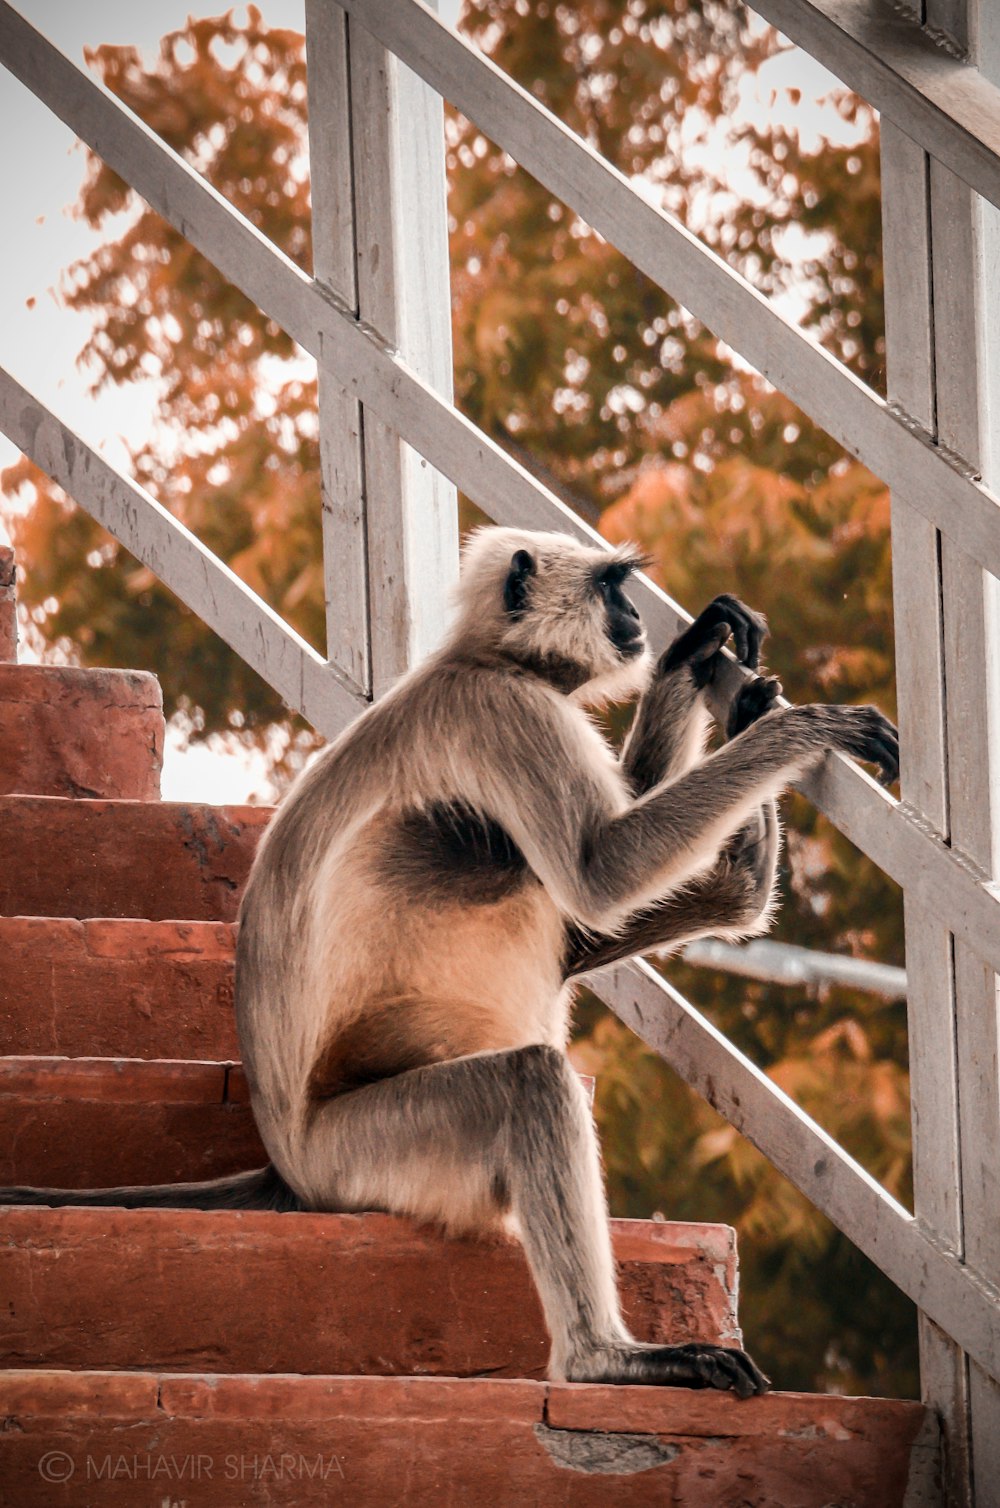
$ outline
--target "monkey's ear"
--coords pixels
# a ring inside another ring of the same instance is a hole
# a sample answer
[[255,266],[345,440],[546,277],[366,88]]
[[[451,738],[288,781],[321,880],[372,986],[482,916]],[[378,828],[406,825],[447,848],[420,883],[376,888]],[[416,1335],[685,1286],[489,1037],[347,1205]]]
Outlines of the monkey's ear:
[[514,553],[504,589],[504,604],[507,612],[511,617],[516,619],[522,616],[526,607],[528,594],[527,581],[536,571],[536,562],[528,551],[521,549]]

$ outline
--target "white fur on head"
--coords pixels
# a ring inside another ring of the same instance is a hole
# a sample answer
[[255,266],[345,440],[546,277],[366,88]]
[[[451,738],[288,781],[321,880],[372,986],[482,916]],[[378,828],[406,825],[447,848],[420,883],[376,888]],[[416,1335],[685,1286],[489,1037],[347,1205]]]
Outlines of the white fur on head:
[[[594,586],[594,570],[613,561],[634,562],[641,558],[631,545],[609,551],[581,543],[565,534],[488,526],[473,533],[464,551],[457,595],[458,616],[452,635],[453,642],[508,651],[515,658],[535,657],[571,661],[583,667],[587,680],[573,694],[573,700],[589,706],[637,694],[649,680],[648,650],[626,660],[608,636],[606,608]],[[530,555],[535,566],[526,582],[527,601],[524,612],[512,616],[505,606],[504,593],[514,557],[521,550]]]

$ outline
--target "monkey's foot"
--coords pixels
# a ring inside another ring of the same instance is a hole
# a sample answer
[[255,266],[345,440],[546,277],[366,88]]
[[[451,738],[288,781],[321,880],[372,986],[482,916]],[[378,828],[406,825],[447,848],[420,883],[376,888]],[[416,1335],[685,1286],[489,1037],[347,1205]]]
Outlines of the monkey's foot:
[[653,1384],[734,1391],[741,1399],[767,1392],[771,1384],[746,1352],[739,1349],[699,1343],[660,1345],[635,1342],[604,1346],[581,1357],[567,1368],[567,1380],[620,1384]]

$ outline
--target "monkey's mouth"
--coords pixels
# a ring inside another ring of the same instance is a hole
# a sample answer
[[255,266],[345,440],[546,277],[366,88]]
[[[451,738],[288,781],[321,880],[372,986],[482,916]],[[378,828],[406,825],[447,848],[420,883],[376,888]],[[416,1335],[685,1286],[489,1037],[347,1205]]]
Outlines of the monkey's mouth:
[[621,657],[626,660],[630,660],[636,658],[642,654],[646,645],[646,636],[644,630],[640,629],[635,635],[627,635],[616,634],[613,641],[616,649]]

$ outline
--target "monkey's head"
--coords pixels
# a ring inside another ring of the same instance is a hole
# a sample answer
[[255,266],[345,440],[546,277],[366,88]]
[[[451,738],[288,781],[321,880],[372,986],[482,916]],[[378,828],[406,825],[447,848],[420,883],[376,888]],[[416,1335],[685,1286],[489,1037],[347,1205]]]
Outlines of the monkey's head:
[[475,533],[464,551],[456,636],[463,644],[488,649],[541,674],[560,690],[589,706],[632,695],[644,688],[650,667],[645,632],[638,611],[624,589],[630,575],[647,561],[631,545],[609,551],[579,543],[568,535],[502,528],[484,528]]

